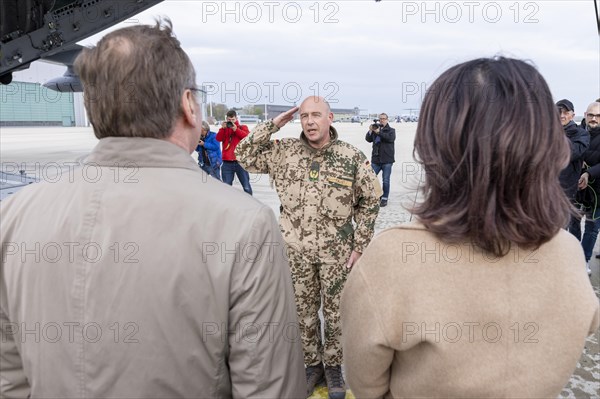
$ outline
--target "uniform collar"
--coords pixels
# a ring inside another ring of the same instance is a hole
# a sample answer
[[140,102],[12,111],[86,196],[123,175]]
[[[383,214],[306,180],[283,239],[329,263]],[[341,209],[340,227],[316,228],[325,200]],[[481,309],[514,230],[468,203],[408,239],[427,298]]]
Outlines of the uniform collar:
[[338,139],[338,134],[336,129],[332,126],[330,126],[330,130],[329,131],[331,140],[321,148],[317,149],[311,146],[310,145],[303,131],[302,132],[300,136],[300,140],[304,145],[308,149],[313,152],[323,152],[325,151],[335,143]]

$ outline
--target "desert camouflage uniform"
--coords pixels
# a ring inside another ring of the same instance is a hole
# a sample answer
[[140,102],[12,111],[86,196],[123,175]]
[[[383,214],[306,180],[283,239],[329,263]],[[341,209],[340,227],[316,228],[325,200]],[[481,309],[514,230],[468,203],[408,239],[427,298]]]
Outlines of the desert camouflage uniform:
[[[280,227],[286,243],[294,285],[306,365],[314,365],[323,361],[327,366],[342,365],[342,356],[339,305],[341,294],[347,275],[345,266],[353,249],[362,253],[371,239],[379,209],[380,185],[365,155],[354,147],[338,139],[337,131],[330,127],[331,141],[319,150],[311,148],[302,132],[300,139],[286,138],[279,140],[270,140],[271,135],[280,130],[271,120],[257,126],[236,148],[236,157],[247,171],[257,173],[268,173],[278,193],[281,203]],[[325,338],[323,347],[320,337],[321,328],[318,310],[323,297],[323,311],[325,322]]]

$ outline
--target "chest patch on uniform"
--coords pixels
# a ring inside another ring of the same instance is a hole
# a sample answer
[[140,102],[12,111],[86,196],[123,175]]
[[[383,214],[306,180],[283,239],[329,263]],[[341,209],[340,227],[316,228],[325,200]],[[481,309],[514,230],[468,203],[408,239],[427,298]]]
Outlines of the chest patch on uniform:
[[319,180],[320,163],[319,165],[319,163],[315,161],[316,162],[312,162],[309,173],[309,180],[314,182]]
[[327,178],[328,181],[333,184],[347,187],[352,187],[353,182],[354,181],[341,178],[331,176]]

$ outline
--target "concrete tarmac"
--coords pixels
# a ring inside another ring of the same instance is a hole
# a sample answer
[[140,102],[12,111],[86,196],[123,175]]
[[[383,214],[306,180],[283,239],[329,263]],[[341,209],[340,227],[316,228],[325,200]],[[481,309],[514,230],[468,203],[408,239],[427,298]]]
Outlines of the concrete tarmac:
[[[72,172],[74,166],[88,154],[98,141],[95,137],[91,128],[12,128],[2,127],[0,135],[0,155],[1,171],[9,173],[18,173],[22,170],[27,176],[40,180],[55,180],[62,174]],[[411,214],[405,209],[415,203],[421,168],[413,159],[412,152],[416,123],[392,123],[397,132],[396,147],[396,158],[391,177],[391,190],[388,206],[381,209],[376,225],[376,234],[386,228],[411,221]],[[600,398],[600,354],[599,335],[598,331],[593,335],[588,337],[584,352],[571,379],[561,394],[560,398]],[[362,150],[370,159],[371,144],[366,142],[364,137],[368,127],[367,122],[362,126],[358,123],[334,123],[340,138]],[[278,217],[279,211],[279,201],[275,190],[271,187],[268,176],[251,174],[251,182],[255,198],[270,206]],[[593,273],[591,281],[597,294],[600,298],[599,277],[600,261],[593,256],[590,263]],[[301,130],[300,124],[290,123],[273,137],[297,137]],[[237,180],[233,183],[235,188],[242,189]],[[597,244],[593,255],[599,253]],[[192,156],[196,158],[196,152]]]

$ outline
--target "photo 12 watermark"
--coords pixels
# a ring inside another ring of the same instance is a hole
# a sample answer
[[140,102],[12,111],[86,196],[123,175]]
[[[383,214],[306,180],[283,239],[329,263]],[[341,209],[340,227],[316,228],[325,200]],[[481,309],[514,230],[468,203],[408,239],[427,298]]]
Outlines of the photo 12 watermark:
[[[427,93],[442,93],[442,100],[450,102],[455,102],[459,100],[455,96],[460,92],[465,93],[457,88],[457,84],[444,86],[440,85],[430,84],[426,82],[404,81],[401,85],[400,91],[402,103],[422,103]],[[490,103],[499,102],[502,98],[503,88],[493,83],[486,83],[483,85],[477,82],[470,82],[463,87],[468,93],[476,90],[482,94],[481,100]],[[538,82],[528,82],[526,90],[518,95],[528,103],[537,103],[538,95],[541,88]]]
[[244,342],[255,344],[261,341],[265,341],[272,343],[282,337],[285,342],[294,343],[299,342],[301,338],[300,329],[298,323],[292,322],[285,323],[277,322],[268,322],[258,323],[254,322],[240,323],[230,326],[226,323],[222,322],[203,322],[201,326],[201,336],[204,343],[212,340],[216,340],[222,343],[231,342],[239,343]]
[[108,262],[118,264],[136,264],[140,262],[136,255],[139,253],[139,245],[135,242],[114,242],[101,244],[93,241],[81,242],[68,242],[2,242],[2,263],[14,261],[24,264],[36,264],[45,263],[54,264],[73,263],[77,261],[94,264],[102,262]]
[[202,83],[206,90],[207,97],[212,101],[217,101],[223,103],[228,102],[254,104],[272,103],[280,101],[286,104],[295,104],[309,96],[317,96],[322,97],[331,104],[335,104],[339,102],[340,90],[340,86],[335,82],[330,81],[326,82],[319,82],[301,83],[293,81],[285,82],[266,81],[262,82],[250,81],[242,82],[238,81],[218,82],[209,81]]
[[340,6],[338,2],[306,1],[265,1],[261,2],[251,1],[202,1],[201,20],[203,24],[211,22],[228,23],[245,23],[249,24],[282,22],[293,24],[304,22],[331,24],[339,23],[339,16]]
[[73,104],[74,100],[73,93],[61,92],[50,89],[39,84],[25,84],[21,82],[17,82],[3,86],[0,92],[0,105],[11,103],[32,104],[30,103],[38,104],[57,103],[62,101],[66,97],[69,103]]
[[503,328],[503,324],[494,321],[484,322],[477,322],[471,321],[459,322],[454,321],[445,323],[437,322],[402,322],[402,342],[406,343],[412,340],[419,340],[424,342],[447,343],[459,343],[457,342],[469,343],[482,342],[491,344],[499,342],[503,338],[509,342],[531,344],[539,343],[539,339],[536,336],[540,329],[538,324],[534,322],[516,322],[510,323]]
[[1,336],[1,342],[6,343],[10,341],[25,343],[56,343],[60,342],[67,343],[76,343],[80,342],[91,343],[107,342],[132,344],[136,344],[140,342],[136,336],[140,329],[138,324],[134,322],[119,322],[99,323],[94,321],[85,323],[70,321],[63,321],[61,322],[52,321],[43,323],[39,322],[30,323],[24,322],[17,323],[13,322],[4,322],[0,324]]
[[540,9],[538,2],[506,1],[493,1],[489,2],[471,1],[401,1],[401,23],[417,22],[424,23],[446,23],[453,24],[463,22],[473,23],[482,22],[494,24],[504,21],[530,24],[537,23]]
[[201,243],[202,262],[235,263],[245,262],[252,263],[259,261],[273,262],[277,259],[282,259],[289,260],[290,252],[300,252],[302,248],[301,243],[289,243],[281,241],[274,241],[254,242],[248,241],[244,242],[234,241],[226,242],[206,241]]
[[97,183],[104,178],[116,183],[134,184],[139,182],[139,167],[135,162],[115,163],[108,165],[102,165],[92,162],[65,161],[61,162],[48,162],[44,163],[38,162],[33,163],[21,162],[2,162],[0,168],[3,173],[22,177],[21,178],[24,183],[27,178],[32,178],[38,181],[44,181],[50,183],[65,182],[72,183],[82,180],[87,183]]
[[454,243],[434,242],[403,241],[399,243],[400,251],[400,260],[404,263],[410,263],[415,262],[427,264],[479,263],[482,259],[486,262],[490,263],[505,262],[512,262],[518,264],[538,264],[540,261],[537,256],[538,253],[536,249],[524,249],[512,244],[507,254],[500,256],[494,254],[487,251],[479,250],[475,245]]

